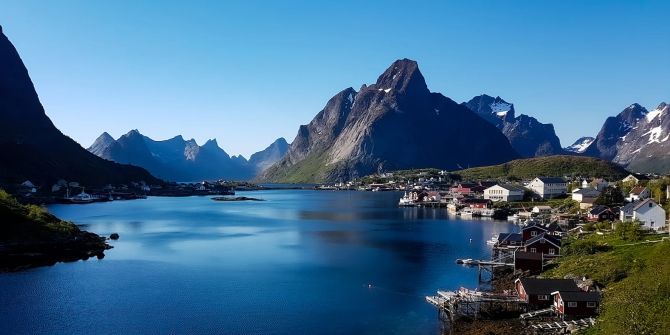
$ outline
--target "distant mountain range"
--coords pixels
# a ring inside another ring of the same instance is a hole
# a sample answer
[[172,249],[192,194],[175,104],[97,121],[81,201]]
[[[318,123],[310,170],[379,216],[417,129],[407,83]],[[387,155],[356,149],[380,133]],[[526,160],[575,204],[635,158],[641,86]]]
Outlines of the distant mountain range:
[[514,149],[523,157],[536,157],[563,154],[564,152],[552,124],[545,124],[541,123],[535,118],[522,114],[517,117],[515,115],[514,105],[505,101],[499,97],[494,98],[484,94],[473,98],[469,101],[462,104],[494,125],[505,135]]
[[74,141],[60,132],[46,115],[29,75],[17,51],[0,28],[0,151],[2,158],[0,165],[0,183],[17,183],[29,180],[36,184],[48,185],[60,179],[75,181],[88,186],[95,186],[145,181],[152,184],[162,182],[151,175],[144,169],[103,160],[87,151]]
[[194,139],[186,140],[180,135],[167,140],[157,141],[143,135],[137,130],[133,130],[115,140],[106,132],[100,135],[88,149],[92,153],[107,160],[139,166],[146,169],[156,176],[171,181],[192,181],[226,179],[231,180],[249,180],[281,158],[286,152],[288,145],[283,138],[277,140],[267,148],[260,152],[254,154],[248,162],[243,156],[229,156],[218,144],[214,138],[199,146]]
[[296,137],[285,156],[261,175],[260,180],[280,182],[309,182],[347,180],[369,174],[376,171],[428,167],[434,167],[452,170],[468,167],[502,163],[519,157],[505,136],[492,124],[479,117],[466,107],[438,93],[430,93],[415,61],[404,59],[394,62],[371,86],[363,85],[359,91],[349,87],[335,95],[308,125],[300,126]]
[[333,96],[309,124],[300,126],[296,138],[290,145],[282,138],[247,159],[242,156],[230,156],[212,139],[201,146],[180,136],[160,141],[154,140],[134,130],[116,139],[104,132],[87,151],[56,128],[46,114],[20,56],[0,28],[0,149],[3,159],[0,169],[0,183],[16,183],[28,179],[41,185],[64,179],[92,186],[135,182],[162,183],[154,176],[175,181],[192,181],[210,179],[252,179],[277,182],[313,182],[347,180],[379,171],[432,167],[450,170],[504,163],[517,158],[566,154],[592,156],[616,163],[636,172],[670,173],[670,128],[669,105],[662,103],[650,111],[638,104],[632,104],[615,116],[607,118],[597,136],[581,138],[568,148],[562,148],[552,124],[544,124],[527,115],[516,116],[515,106],[499,97],[480,95],[460,104],[438,93],[430,92],[416,62],[406,59],[396,61],[370,85],[364,85],[357,91],[350,87]]
[[651,173],[666,173],[670,172],[670,130],[669,104],[661,103],[654,109],[650,111],[638,104],[631,104],[616,116],[607,118],[600,131],[591,145],[585,150],[584,154],[612,161],[636,172]]

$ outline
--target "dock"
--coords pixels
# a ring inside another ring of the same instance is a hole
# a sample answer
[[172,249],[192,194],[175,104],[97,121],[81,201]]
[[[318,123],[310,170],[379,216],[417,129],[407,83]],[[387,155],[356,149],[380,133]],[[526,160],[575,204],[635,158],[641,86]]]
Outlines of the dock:
[[476,319],[488,314],[488,311],[503,309],[510,312],[517,312],[521,313],[526,307],[526,302],[513,293],[493,293],[467,289],[462,287],[455,291],[450,291],[438,290],[436,296],[427,296],[425,300],[437,307],[441,318],[446,318],[451,322],[462,317],[467,317]]

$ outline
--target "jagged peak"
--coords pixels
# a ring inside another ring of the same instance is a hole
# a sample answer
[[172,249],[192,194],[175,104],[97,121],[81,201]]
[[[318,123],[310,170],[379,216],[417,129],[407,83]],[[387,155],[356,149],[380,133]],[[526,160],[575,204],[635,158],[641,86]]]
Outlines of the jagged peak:
[[98,137],[96,141],[99,140],[111,140],[113,141],[114,139],[109,133],[105,131]]
[[388,69],[379,76],[375,85],[376,89],[381,90],[388,93],[392,91],[402,93],[429,93],[425,80],[419,69],[418,64],[416,61],[405,58],[394,61]]

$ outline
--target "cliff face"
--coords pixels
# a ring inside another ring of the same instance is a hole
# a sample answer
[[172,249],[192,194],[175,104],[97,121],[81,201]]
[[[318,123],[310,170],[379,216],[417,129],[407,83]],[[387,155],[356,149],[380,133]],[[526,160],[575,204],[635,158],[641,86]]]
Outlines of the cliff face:
[[60,179],[79,182],[85,185],[95,186],[97,185],[127,183],[134,181],[144,181],[148,183],[161,182],[141,168],[109,162],[90,153],[74,141],[60,132],[46,115],[27,71],[16,49],[0,29],[0,93],[0,151],[3,157],[0,166],[0,182],[15,183],[28,179],[39,184],[47,184]]
[[260,179],[279,182],[308,182],[329,181],[359,177],[380,170],[389,170],[410,168],[433,167],[455,170],[463,167],[495,164],[519,157],[507,140],[496,127],[483,120],[467,108],[440,94],[430,92],[416,62],[406,59],[395,61],[370,87],[365,85],[357,92],[352,88],[348,88],[335,95],[308,125],[299,126],[298,134],[283,159],[263,173]]
[[505,101],[499,97],[492,97],[484,94],[473,98],[469,101],[462,104],[474,112],[497,127],[508,139],[513,148],[523,157],[536,157],[563,154],[564,150],[561,147],[560,141],[556,134],[552,124],[545,124],[541,123],[535,118],[522,114],[517,117],[515,113],[514,105]]

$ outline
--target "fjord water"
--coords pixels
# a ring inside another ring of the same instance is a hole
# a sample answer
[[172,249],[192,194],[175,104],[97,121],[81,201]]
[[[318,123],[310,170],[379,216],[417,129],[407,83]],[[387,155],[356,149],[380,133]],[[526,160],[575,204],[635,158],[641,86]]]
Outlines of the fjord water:
[[491,254],[484,242],[495,233],[511,231],[513,226],[505,222],[459,219],[448,215],[445,209],[397,208],[398,192],[273,190],[237,193],[266,200],[261,202],[216,202],[207,197],[169,198],[163,197],[82,205],[54,205],[48,209],[57,216],[84,225],[84,229],[105,235],[116,232],[121,236],[103,260],[92,259],[0,275],[0,323],[7,334],[173,333],[270,334],[438,334],[440,329],[436,310],[423,299],[437,290],[477,286],[477,271],[455,264],[454,259],[487,257]]

